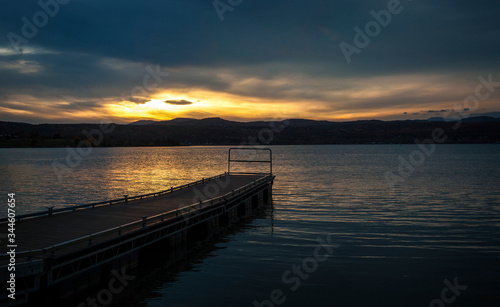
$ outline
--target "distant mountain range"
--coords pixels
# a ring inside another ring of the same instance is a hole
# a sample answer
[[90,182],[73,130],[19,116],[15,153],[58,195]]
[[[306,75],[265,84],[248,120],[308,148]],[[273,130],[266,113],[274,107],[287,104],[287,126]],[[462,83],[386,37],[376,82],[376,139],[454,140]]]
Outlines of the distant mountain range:
[[124,125],[114,123],[112,131],[102,131],[98,124],[33,124],[9,122],[0,122],[0,147],[57,147],[89,145],[96,146],[167,146],[190,145],[206,145],[301,144],[404,144],[413,143],[417,140],[430,139],[434,129],[439,128],[443,130],[447,138],[446,143],[500,143],[500,118],[485,116],[477,116],[464,119],[459,124],[436,116],[426,120],[399,120],[395,121],[365,120],[345,122],[318,121],[303,119],[291,119],[280,121],[266,121],[238,122],[215,118],[195,119],[181,118],[165,121],[143,120]]
[[[199,119],[183,118],[178,118],[170,120],[161,121],[147,120],[140,120],[127,125],[151,125],[174,126],[211,126],[215,125],[222,126],[252,126],[265,125],[270,122],[263,121],[241,122],[225,120],[219,117]],[[371,122],[385,122],[380,120],[362,120],[347,122],[333,122],[324,120],[320,121],[303,119],[288,119],[287,122],[293,126],[324,126],[333,124]],[[500,118],[488,116],[476,116],[462,119],[462,122],[500,122]],[[433,117],[426,120],[406,120],[404,121],[427,122],[452,122],[456,119],[439,117]],[[391,122],[401,122],[399,121],[388,121]]]
[[[475,123],[484,122],[496,122],[500,121],[500,118],[493,117],[489,116],[474,116],[476,117],[471,117],[463,119],[462,118],[462,122],[477,122]],[[427,121],[440,122],[451,122],[456,121],[456,119],[439,117],[432,117],[427,120]]]
[[[245,126],[263,126],[268,125],[272,122],[267,121],[263,121],[241,122],[225,120],[219,117],[215,117],[213,118],[198,119],[182,118],[178,118],[164,121],[142,120],[131,123],[127,125],[151,125],[174,126],[236,126],[240,127]],[[327,125],[332,124],[335,122],[324,121],[320,121],[300,119],[288,119],[287,123],[294,126],[312,126]],[[278,123],[284,121],[275,121],[272,123]]]

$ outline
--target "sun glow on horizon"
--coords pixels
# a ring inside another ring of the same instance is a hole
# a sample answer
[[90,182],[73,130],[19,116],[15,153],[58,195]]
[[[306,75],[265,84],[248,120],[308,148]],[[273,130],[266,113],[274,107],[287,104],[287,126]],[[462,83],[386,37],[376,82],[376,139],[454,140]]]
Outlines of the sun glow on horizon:
[[130,121],[142,119],[157,120],[168,120],[180,117],[198,118],[215,117],[219,117],[244,120],[257,120],[260,118],[272,119],[273,118],[282,118],[295,113],[300,114],[299,110],[299,106],[294,106],[293,104],[271,100],[258,99],[251,97],[245,97],[224,93],[219,93],[201,90],[194,90],[187,93],[171,93],[157,94],[145,103],[137,103],[130,101],[123,101],[110,103],[106,104],[107,111],[114,117],[119,117],[126,121]]
[[[143,97],[118,98],[114,96],[97,99],[76,99],[71,96],[64,96],[54,100],[40,99],[32,95],[20,94],[12,97],[0,110],[12,120],[25,121],[30,118],[32,122],[98,122],[101,118],[118,123],[128,123],[140,120],[169,120],[181,117],[199,119],[213,117],[218,117],[228,120],[241,121],[280,120],[298,118],[304,119],[336,121],[425,119],[431,117],[442,116],[445,111],[453,110],[457,104],[470,94],[470,87],[463,84],[456,85],[451,82],[440,82],[440,76],[430,77],[416,76],[400,77],[383,77],[346,81],[348,85],[324,81],[320,84],[304,84],[280,79],[269,83],[254,78],[235,83],[225,91],[217,91],[203,88],[161,89],[151,92],[149,96]],[[498,111],[498,98],[492,98],[481,102],[481,107],[476,113]],[[279,89],[269,88],[269,84],[280,86],[293,83],[294,86]],[[38,115],[43,113],[43,118],[32,120]]]
[[126,119],[153,119],[166,120],[176,118],[178,113],[182,113],[182,109],[193,105],[176,105],[167,103],[159,99],[152,99],[144,103],[136,103],[129,101],[123,101],[116,103],[108,104],[106,107],[111,114],[116,117],[120,117]]

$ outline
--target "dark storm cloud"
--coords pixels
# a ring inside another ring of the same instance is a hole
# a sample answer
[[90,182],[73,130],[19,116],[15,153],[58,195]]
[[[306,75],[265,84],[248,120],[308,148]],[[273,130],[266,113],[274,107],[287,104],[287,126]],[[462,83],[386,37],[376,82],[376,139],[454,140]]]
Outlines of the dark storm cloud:
[[129,97],[125,99],[127,100],[125,101],[133,102],[137,104],[144,104],[149,101],[151,100],[149,99],[133,97]]
[[168,100],[164,101],[165,103],[173,105],[189,105],[193,104],[193,102],[184,100]]
[[[36,1],[11,1],[3,3],[0,15],[0,54],[0,92],[3,101],[14,95],[24,94],[43,99],[66,99],[70,101],[98,101],[104,99],[128,100],[139,104],[148,101],[147,97],[135,97],[133,89],[142,86],[147,66],[157,66],[172,73],[152,90],[200,88],[254,97],[315,99],[328,101],[324,83],[332,80],[329,89],[340,91],[349,89],[353,86],[340,78],[362,78],[416,73],[458,76],[470,75],[472,79],[482,72],[498,72],[500,53],[500,7],[494,1],[401,1],[402,12],[391,16],[391,22],[358,54],[352,54],[352,63],[348,64],[339,46],[342,41],[354,45],[355,27],[363,29],[373,18],[369,11],[387,9],[388,0],[364,1],[302,1],[244,1],[231,12],[226,12],[221,23],[211,1],[200,0],[146,1],[132,1],[120,2],[89,0],[85,1],[70,1],[64,5],[59,5],[58,11],[23,47],[24,53],[9,53],[9,32],[22,36],[23,16],[30,20],[41,8]],[[273,80],[299,75],[296,83],[274,85]],[[393,97],[377,99],[377,106],[405,99],[399,94]],[[263,81],[244,86],[234,86],[247,77]],[[322,85],[315,89],[314,82],[301,85],[302,80],[315,80]],[[31,47],[46,52],[29,52]],[[372,101],[354,103],[364,106]]]
[[[344,59],[338,45],[342,41],[352,43],[355,25],[361,28],[374,18],[369,14],[371,10],[378,11],[387,7],[388,1],[257,1],[245,1],[232,12],[227,12],[225,22],[220,22],[210,1],[132,1],[121,3],[91,0],[87,1],[72,1],[61,7],[57,15],[49,21],[29,43],[51,49],[79,53],[89,53],[96,56],[120,58],[129,61],[153,63],[168,66],[205,65],[214,66],[282,61],[302,62],[323,61],[327,64],[344,64]],[[423,64],[428,67],[443,66],[474,57],[480,57],[484,61],[495,59],[500,45],[492,40],[499,33],[498,6],[490,1],[447,1],[436,3],[428,1],[402,1],[403,12],[392,16],[392,21],[357,58],[358,66],[372,63],[362,71],[384,68],[389,71],[410,68]],[[8,42],[6,36],[8,32],[20,33],[22,16],[31,17],[40,8],[35,2],[28,4],[10,2],[5,4],[1,29],[3,45]],[[390,60],[403,66],[386,65]],[[371,62],[378,57],[383,57],[384,61]]]
[[443,113],[449,111],[447,108],[447,110],[443,109],[441,110],[433,110],[421,111],[424,113]]

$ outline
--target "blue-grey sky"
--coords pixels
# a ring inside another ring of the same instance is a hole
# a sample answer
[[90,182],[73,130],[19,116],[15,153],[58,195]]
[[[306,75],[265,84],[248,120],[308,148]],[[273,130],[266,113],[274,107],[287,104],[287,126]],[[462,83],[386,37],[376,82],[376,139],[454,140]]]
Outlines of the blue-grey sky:
[[432,1],[428,0],[384,1],[338,1],[182,0],[146,1],[43,0],[39,1],[3,1],[0,13],[0,120],[36,123],[95,122],[105,119],[117,122],[128,122],[140,119],[168,119],[178,117],[200,118],[218,116],[229,119],[244,120],[280,118],[303,118],[337,120],[368,119],[406,119],[451,116],[457,112],[477,114],[493,114],[500,111],[500,5],[493,1]]

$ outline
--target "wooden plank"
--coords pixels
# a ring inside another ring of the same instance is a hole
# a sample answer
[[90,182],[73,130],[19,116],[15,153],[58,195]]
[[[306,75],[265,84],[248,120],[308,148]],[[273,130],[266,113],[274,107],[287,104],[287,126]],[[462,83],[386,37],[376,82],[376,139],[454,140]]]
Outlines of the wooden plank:
[[[183,207],[198,201],[200,197],[204,200],[226,194],[264,176],[265,175],[230,175],[217,180],[207,181],[186,189],[176,191],[161,196],[100,207],[57,214],[18,221],[15,230],[17,247],[16,252],[45,248],[68,241],[142,219],[143,216],[152,216]],[[1,246],[0,252],[7,253],[7,247]]]

